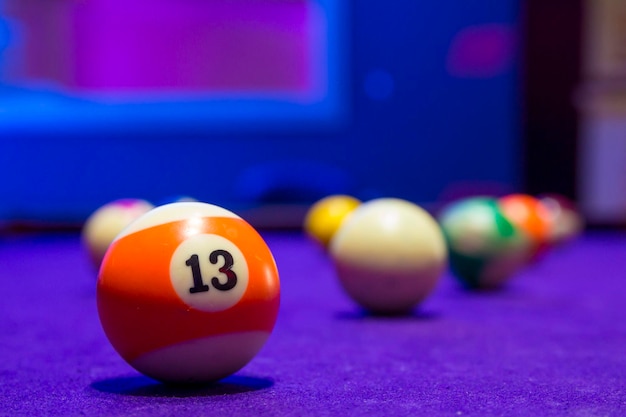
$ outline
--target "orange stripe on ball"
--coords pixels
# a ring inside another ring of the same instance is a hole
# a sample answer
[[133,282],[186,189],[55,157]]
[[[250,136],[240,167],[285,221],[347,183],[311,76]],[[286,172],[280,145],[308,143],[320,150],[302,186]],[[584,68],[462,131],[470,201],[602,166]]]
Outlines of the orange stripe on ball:
[[[271,252],[259,234],[246,222],[237,218],[214,218],[202,217],[199,225],[196,218],[191,228],[188,221],[178,221],[154,226],[123,237],[113,243],[103,262],[98,281],[98,307],[101,321],[107,335],[122,357],[130,361],[142,354],[166,346],[192,339],[220,334],[256,330],[271,331],[278,312],[280,290],[277,270]],[[231,241],[242,251],[248,264],[249,280],[247,288],[241,299],[235,306],[221,312],[203,312],[190,307],[179,298],[172,286],[169,274],[170,258],[180,243],[192,235],[205,233],[219,235]]]

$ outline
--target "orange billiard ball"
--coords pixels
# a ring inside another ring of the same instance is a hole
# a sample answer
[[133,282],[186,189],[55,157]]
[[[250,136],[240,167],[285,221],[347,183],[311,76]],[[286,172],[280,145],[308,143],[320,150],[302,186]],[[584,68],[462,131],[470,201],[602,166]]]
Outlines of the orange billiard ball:
[[361,201],[353,197],[346,195],[332,195],[319,200],[310,207],[306,214],[303,227],[307,235],[326,248],[337,231],[348,215],[360,205]]
[[512,194],[499,198],[498,203],[503,213],[511,222],[525,233],[530,240],[533,257],[542,252],[547,248],[551,224],[550,221],[550,216],[545,206],[536,198],[530,195],[524,194]]
[[259,352],[271,333],[278,313],[280,286],[278,272],[272,253],[258,232],[242,218],[221,207],[200,202],[180,202],[157,207],[139,218],[118,235],[109,248],[102,263],[97,284],[97,303],[100,320],[105,333],[115,350],[136,370],[157,380],[178,383],[200,383],[218,380],[240,370]]

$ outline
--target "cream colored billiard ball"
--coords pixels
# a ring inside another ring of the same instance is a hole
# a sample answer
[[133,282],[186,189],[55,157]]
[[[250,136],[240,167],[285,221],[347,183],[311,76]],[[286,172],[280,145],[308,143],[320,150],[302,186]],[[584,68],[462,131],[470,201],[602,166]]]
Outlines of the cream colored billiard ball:
[[108,248],[118,234],[127,226],[137,218],[151,210],[154,206],[147,201],[140,199],[130,199],[119,199],[103,205],[91,214],[83,225],[82,234],[82,239],[83,243],[86,248],[92,262],[98,269]]
[[330,243],[330,253],[333,260],[338,278],[346,292],[353,300],[364,308],[376,313],[401,313],[408,312],[432,292],[445,268],[447,260],[447,250],[443,234],[436,220],[426,211],[417,205],[404,200],[393,198],[381,198],[364,203],[354,210],[341,226]]

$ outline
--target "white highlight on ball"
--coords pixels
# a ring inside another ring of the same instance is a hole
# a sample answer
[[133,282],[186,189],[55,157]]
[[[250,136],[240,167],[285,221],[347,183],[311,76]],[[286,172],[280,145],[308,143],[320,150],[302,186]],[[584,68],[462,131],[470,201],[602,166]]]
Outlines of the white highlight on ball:
[[117,236],[116,240],[126,236],[148,228],[172,222],[187,220],[191,218],[216,217],[241,219],[242,218],[227,209],[214,205],[201,202],[178,202],[164,205],[155,208],[138,219],[127,227]]

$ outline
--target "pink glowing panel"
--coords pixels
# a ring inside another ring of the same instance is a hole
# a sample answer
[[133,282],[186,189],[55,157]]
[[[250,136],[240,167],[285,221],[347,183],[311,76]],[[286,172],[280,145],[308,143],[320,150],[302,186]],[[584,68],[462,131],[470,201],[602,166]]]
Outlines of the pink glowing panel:
[[516,45],[515,32],[513,28],[504,24],[487,24],[478,26],[472,26],[465,28],[456,34],[448,51],[447,64],[448,72],[453,76],[467,78],[488,78],[496,76],[508,70],[514,59]]
[[73,1],[15,0],[5,0],[3,11],[7,13],[7,18],[12,22],[12,43],[7,59],[8,67],[7,77],[9,81],[28,82],[35,80],[44,80],[57,81],[63,83],[71,77],[73,65],[71,57],[72,41],[73,35],[70,22]]
[[[43,72],[70,88],[81,91],[111,93],[141,93],[150,92],[250,94],[285,94],[303,98],[318,94],[325,81],[318,68],[324,55],[322,38],[325,30],[323,16],[310,0],[94,0],[84,1],[64,0],[55,2],[56,9],[45,17],[58,23],[43,25],[35,13],[25,13],[30,19],[30,57],[45,56],[37,45],[55,43],[63,51],[54,61],[48,60],[48,70],[27,69],[27,73]],[[65,67],[52,69],[50,62]],[[32,5],[42,2],[27,0]]]

